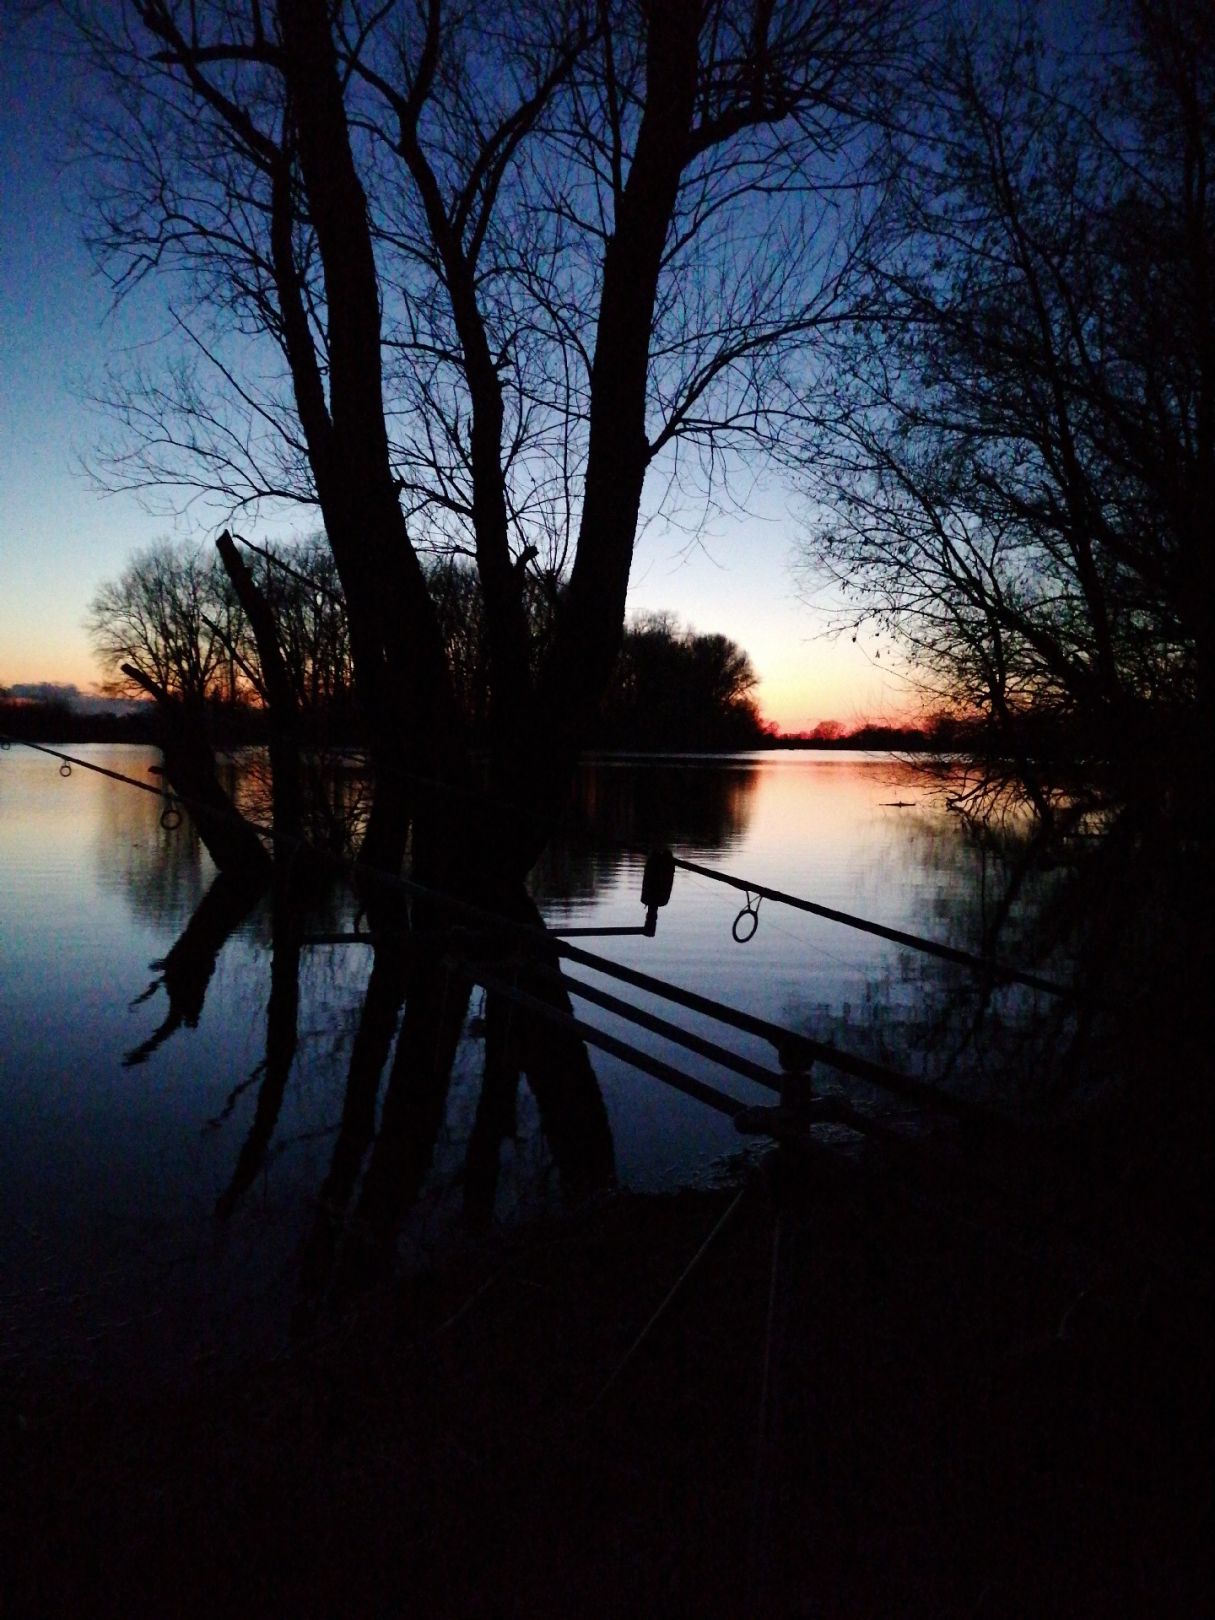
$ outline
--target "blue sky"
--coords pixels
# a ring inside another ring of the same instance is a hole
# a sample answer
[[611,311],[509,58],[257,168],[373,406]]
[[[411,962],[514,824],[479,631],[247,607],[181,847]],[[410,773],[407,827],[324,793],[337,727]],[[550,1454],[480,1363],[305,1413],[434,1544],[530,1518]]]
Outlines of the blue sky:
[[[160,288],[141,289],[117,311],[81,240],[77,178],[64,164],[71,103],[70,67],[55,54],[47,11],[21,22],[8,5],[0,20],[0,685],[56,680],[88,687],[100,676],[81,625],[89,599],[100,583],[117,575],[133,550],[171,531],[211,539],[218,525],[191,527],[145,511],[132,495],[99,495],[80,470],[81,459],[105,432],[105,420],[83,401],[109,364],[148,355],[169,325]],[[825,616],[795,599],[790,566],[796,531],[794,500],[777,488],[765,495],[763,520],[722,520],[692,546],[685,534],[653,525],[639,540],[630,599],[632,610],[671,609],[699,630],[725,633],[747,649],[761,677],[759,705],[782,729],[799,730],[829,716],[849,721],[895,713],[906,706],[905,689],[855,645],[824,640]]]
[[108,289],[93,269],[68,202],[72,178],[59,168],[69,100],[65,68],[48,49],[49,31],[43,22],[22,25],[8,11],[0,23],[0,490],[0,684],[46,679],[86,683],[94,676],[93,663],[80,624],[90,594],[99,582],[119,571],[129,550],[154,538],[165,527],[131,502],[100,499],[76,470],[80,454],[96,436],[99,424],[79,398],[110,352],[154,333],[157,311],[132,307],[110,320]]

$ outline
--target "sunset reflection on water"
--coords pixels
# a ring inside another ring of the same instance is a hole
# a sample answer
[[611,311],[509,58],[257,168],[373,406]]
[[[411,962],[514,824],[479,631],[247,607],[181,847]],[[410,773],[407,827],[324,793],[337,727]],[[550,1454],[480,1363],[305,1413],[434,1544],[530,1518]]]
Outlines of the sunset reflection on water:
[[[16,748],[0,757],[0,1109],[1,1257],[16,1311],[7,1330],[10,1351],[36,1338],[79,1352],[79,1328],[99,1316],[132,1324],[107,1346],[130,1354],[130,1334],[165,1364],[238,1335],[281,1333],[303,1233],[342,1156],[356,1153],[344,1196],[357,1200],[361,1136],[350,1134],[350,1080],[373,955],[365,944],[288,946],[264,899],[219,901],[210,863],[189,827],[165,831],[157,798],[78,768],[61,780],[56,761]],[[597,761],[584,766],[563,832],[533,875],[533,894],[551,927],[638,926],[643,855],[653,847],[897,927],[981,944],[977,854],[935,792],[904,762],[839,753],[775,753],[712,759]],[[599,954],[786,1026],[865,1048],[914,1031],[942,983],[893,945],[764,900],[748,944],[731,936],[744,894],[680,870],[654,936],[580,940]],[[730,1123],[601,1051],[590,1054],[611,1140],[604,1150],[621,1183],[646,1190],[715,1176],[741,1145]],[[428,1139],[405,1155],[419,1183],[393,1218],[404,1246],[430,1242],[460,1219],[469,1147],[479,1127],[485,1068],[484,997],[473,991],[449,1072],[424,1106]],[[514,1221],[553,1202],[572,1161],[554,1178],[551,1133],[525,1083],[482,1197],[498,1220]],[[577,1015],[693,1073],[704,1072],[698,1060],[575,998]],[[313,901],[304,934],[350,931],[357,904],[341,882]],[[79,754],[145,781],[151,750],[92,747]],[[730,1033],[728,1045],[770,1068],[774,1055],[764,1042]],[[743,1101],[762,1100],[749,1081],[711,1076]],[[721,1039],[723,1031],[688,1013],[675,1018]],[[370,1082],[368,1130],[375,1130],[376,1074]],[[88,1300],[72,1320],[64,1300]]]

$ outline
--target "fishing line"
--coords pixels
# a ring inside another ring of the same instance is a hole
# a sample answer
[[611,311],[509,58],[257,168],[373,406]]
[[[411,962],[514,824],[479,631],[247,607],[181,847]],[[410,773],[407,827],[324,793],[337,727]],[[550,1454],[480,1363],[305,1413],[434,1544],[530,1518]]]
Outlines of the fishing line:
[[[811,934],[801,932],[785,923],[779,922],[770,911],[764,914],[764,927],[787,939],[809,954],[816,954],[826,959],[842,971],[856,971],[859,965],[854,958],[846,957],[822,943]],[[719,889],[709,883],[695,873],[687,872],[685,876],[688,884],[716,903],[722,900]]]

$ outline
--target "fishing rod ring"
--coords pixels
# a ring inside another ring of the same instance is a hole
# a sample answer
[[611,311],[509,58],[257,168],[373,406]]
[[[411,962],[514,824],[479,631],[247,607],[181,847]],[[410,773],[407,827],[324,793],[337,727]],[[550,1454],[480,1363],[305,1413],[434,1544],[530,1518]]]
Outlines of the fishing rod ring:
[[746,903],[735,918],[732,927],[732,937],[738,944],[747,944],[754,936],[758,928],[759,914],[759,907],[762,902],[762,896],[753,897],[748,890]]
[[182,814],[178,806],[171,799],[166,802],[160,817],[160,825],[165,831],[170,832],[177,830],[182,824]]
[[59,775],[64,778],[69,778],[72,774],[72,766],[68,761],[64,760],[59,767]]

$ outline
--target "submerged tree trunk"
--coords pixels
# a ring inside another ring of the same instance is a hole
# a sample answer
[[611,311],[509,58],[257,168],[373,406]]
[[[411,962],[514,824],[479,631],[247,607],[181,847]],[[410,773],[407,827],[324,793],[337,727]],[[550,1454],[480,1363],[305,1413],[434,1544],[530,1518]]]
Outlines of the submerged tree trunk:
[[267,882],[270,874],[271,861],[256,831],[241,814],[218,780],[213,752],[199,713],[171,695],[136,666],[124,664],[121,671],[145,689],[156,701],[165,776],[174,794],[187,808],[205,848],[221,872],[244,873]]
[[230,533],[225,529],[216,542],[217,551],[249,623],[257,647],[269,723],[269,749],[272,778],[273,821],[275,836],[293,842],[301,837],[303,804],[298,706],[283,653],[275,617],[239,553]]

